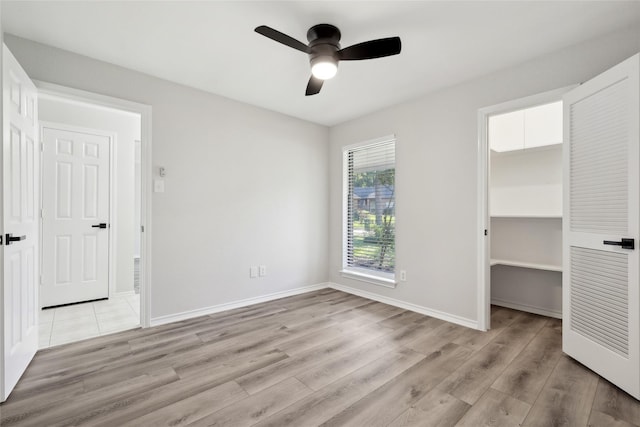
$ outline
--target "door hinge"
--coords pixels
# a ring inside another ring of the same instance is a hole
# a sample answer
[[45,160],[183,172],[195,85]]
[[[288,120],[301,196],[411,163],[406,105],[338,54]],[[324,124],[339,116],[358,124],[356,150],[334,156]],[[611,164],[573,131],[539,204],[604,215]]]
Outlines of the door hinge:
[[44,214],[43,209],[40,209],[40,218],[42,219],[44,218]]
[[43,152],[44,150],[44,143],[42,140],[40,143],[40,151]]
[[486,229],[484,229],[484,236],[487,236],[488,234],[488,230]]
[[140,226],[141,232],[143,232],[145,231],[144,225],[142,225]]

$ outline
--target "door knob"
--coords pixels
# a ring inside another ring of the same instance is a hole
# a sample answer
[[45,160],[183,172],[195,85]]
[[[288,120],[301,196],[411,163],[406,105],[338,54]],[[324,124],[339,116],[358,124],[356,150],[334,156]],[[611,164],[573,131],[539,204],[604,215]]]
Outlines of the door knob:
[[635,239],[629,238],[622,238],[621,241],[611,241],[605,240],[604,239],[603,244],[608,245],[612,245],[621,246],[621,248],[626,249],[635,249],[634,240]]
[[12,234],[8,233],[6,235],[6,245],[10,245],[11,243],[12,242],[21,241],[26,239],[26,235],[18,236],[13,236]]
[[107,224],[105,223],[98,223],[100,224],[95,224],[90,227],[95,228],[105,229],[107,228]]

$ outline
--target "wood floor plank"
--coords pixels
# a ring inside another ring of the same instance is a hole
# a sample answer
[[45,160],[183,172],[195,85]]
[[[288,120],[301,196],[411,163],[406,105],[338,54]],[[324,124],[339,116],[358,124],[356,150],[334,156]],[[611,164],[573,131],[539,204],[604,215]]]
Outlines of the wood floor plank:
[[[174,329],[129,340],[129,344],[132,350],[143,349],[161,343],[165,342],[169,339],[176,339],[184,335],[192,335],[196,334],[201,337],[231,336],[239,331],[249,332],[251,327],[258,328],[278,324],[278,322],[270,315],[281,313],[286,309],[279,307],[265,307],[260,310],[256,310],[248,313],[241,313],[227,319],[219,319],[215,321],[206,321],[193,325],[188,325],[182,328]],[[249,321],[268,316],[269,319],[261,322],[256,322],[248,324]],[[209,341],[213,339],[208,339],[204,341]]]
[[598,376],[583,366],[566,356],[562,356],[524,422],[523,426],[532,427],[563,426],[583,426],[587,424],[590,415],[598,381]]
[[326,342],[320,342],[318,346],[312,347],[299,354],[250,373],[235,380],[252,395],[270,386],[278,383],[290,376],[294,376],[311,368],[324,361],[330,361],[349,351],[377,338],[387,333],[388,329],[375,324],[370,324],[354,331]]
[[514,322],[522,313],[511,309],[500,307],[498,307],[494,310],[492,310],[491,319],[491,329],[485,332],[472,329],[468,329],[455,339],[453,341],[454,343],[468,347],[474,350],[479,350],[487,344]]
[[255,425],[260,426],[276,426],[293,425],[300,424],[302,419],[306,425],[312,426],[321,424],[350,405],[426,357],[409,349],[404,349],[397,352],[390,353],[375,361],[299,401]]
[[131,397],[115,400],[110,404],[106,404],[94,411],[85,411],[75,419],[73,419],[74,423],[105,427],[110,427],[120,425],[130,420],[160,409],[166,406],[180,401],[233,380],[236,377],[280,360],[285,355],[270,351],[259,356],[250,355],[243,358],[235,359],[232,363],[212,366],[207,370],[203,370],[197,375],[180,379],[176,382],[155,388]]
[[57,403],[48,408],[40,408],[39,412],[24,413],[15,418],[2,418],[2,427],[11,426],[19,422],[19,426],[41,426],[64,425],[64,421],[73,413],[88,411],[113,401],[135,395],[152,388],[177,381],[179,378],[173,369],[167,368],[160,371],[135,377],[97,391],[79,394],[61,404]]
[[173,342],[169,345],[156,348],[150,351],[135,353],[130,353],[107,359],[87,357],[82,361],[65,365],[58,369],[53,369],[49,372],[45,372],[41,374],[25,376],[19,384],[19,390],[28,393],[32,393],[58,387],[81,380],[85,381],[85,388],[92,383],[103,385],[112,384],[139,374],[140,367],[144,367],[146,372],[171,366],[170,356],[182,350],[195,348],[202,343],[195,336],[183,341]]
[[397,314],[379,322],[378,323],[382,326],[390,328],[395,329],[409,325],[422,323],[432,318],[430,317],[416,312],[405,310],[398,314]]
[[78,381],[61,387],[57,387],[41,392],[37,392],[28,394],[20,393],[12,393],[4,404],[0,405],[0,426],[9,425],[10,423],[19,424],[19,420],[45,412],[50,408],[54,407],[60,403],[73,399],[83,393],[84,389],[82,381]]
[[361,306],[335,314],[330,317],[341,322],[342,322],[356,318],[360,318],[366,321],[374,323],[380,322],[403,312],[404,310],[400,308],[377,302],[371,302]]
[[362,331],[363,334],[367,334],[371,330],[375,331],[376,335],[388,333],[393,329],[383,327],[378,324],[368,324],[359,319],[352,319],[352,320],[312,331],[312,333],[306,333],[301,336],[278,343],[276,348],[292,356],[303,353],[326,342],[334,340],[346,334],[351,334],[355,331]]
[[534,403],[556,364],[562,355],[562,338],[560,330],[548,327],[544,327],[496,380],[493,384],[493,388],[513,397],[530,404]]
[[271,415],[283,409],[313,392],[295,378],[289,378],[241,401],[231,405],[206,417],[189,424],[194,427],[201,426],[220,426],[239,427],[250,426]]
[[629,423],[623,420],[614,418],[610,415],[594,410],[593,410],[589,419],[588,427],[636,427],[639,425]]
[[146,329],[137,329],[39,351],[8,400],[0,405],[0,426],[88,426],[92,427],[178,425],[287,425],[309,427],[320,425],[391,426],[515,425],[536,426],[640,426],[640,403],[571,359],[561,354],[562,321],[492,306],[492,331],[480,332],[336,290],[326,289]]
[[446,392],[470,404],[474,404],[546,323],[546,319],[539,316],[526,314],[520,317],[492,341],[476,353],[464,364],[447,378],[440,387]]
[[530,409],[530,405],[501,392],[490,388],[478,401],[473,407],[469,409],[461,420],[455,425],[461,427],[505,427],[520,426]]
[[369,341],[350,350],[341,352],[333,357],[327,358],[323,357],[322,360],[296,373],[296,377],[303,383],[310,388],[316,391],[329,384],[347,375],[390,352],[399,350],[401,346],[389,340],[387,335],[382,337]]
[[248,395],[235,381],[230,381],[183,399],[142,416],[121,424],[121,426],[126,427],[152,426],[159,427],[164,426],[168,427],[183,426],[199,420],[248,396]]
[[623,420],[631,424],[640,425],[640,405],[638,401],[606,380],[600,379],[597,386],[596,393],[593,405],[593,410],[609,415],[615,419],[619,420]]
[[464,362],[472,350],[450,343],[430,354],[402,373],[356,402],[324,423],[323,426],[386,426],[402,413],[408,409]]
[[389,427],[420,427],[424,426],[435,427],[445,427],[454,426],[465,414],[472,406],[436,388],[434,388],[428,393],[417,403],[397,417],[394,421],[389,424]]
[[468,329],[462,326],[446,322],[411,342],[406,344],[406,346],[418,352],[425,354],[429,354],[452,342]]
[[394,330],[386,336],[389,341],[397,345],[408,346],[408,344],[430,333],[435,329],[447,323],[437,318],[428,318],[423,322],[422,322],[401,327]]

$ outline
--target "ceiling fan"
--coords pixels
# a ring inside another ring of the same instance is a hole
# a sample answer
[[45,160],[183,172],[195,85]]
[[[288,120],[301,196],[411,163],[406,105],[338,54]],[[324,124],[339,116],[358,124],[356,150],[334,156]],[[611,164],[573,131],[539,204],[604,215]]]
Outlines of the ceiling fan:
[[306,96],[314,95],[320,92],[324,81],[333,77],[337,72],[338,62],[342,60],[359,60],[379,58],[399,54],[401,50],[401,41],[399,37],[383,38],[360,43],[341,49],[339,42],[342,35],[338,28],[329,24],[319,24],[310,28],[307,33],[308,45],[301,42],[285,34],[267,26],[260,26],[254,29],[257,33],[290,47],[308,54],[310,59],[312,75],[306,89]]

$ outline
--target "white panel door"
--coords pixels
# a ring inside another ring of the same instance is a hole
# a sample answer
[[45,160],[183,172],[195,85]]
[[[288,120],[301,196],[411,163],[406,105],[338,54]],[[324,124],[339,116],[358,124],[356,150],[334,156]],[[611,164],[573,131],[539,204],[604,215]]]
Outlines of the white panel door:
[[2,361],[0,368],[0,402],[5,400],[20,378],[38,349],[38,289],[37,285],[38,267],[38,250],[39,226],[37,217],[38,203],[38,155],[37,91],[34,85],[8,49],[3,45],[3,124],[2,181],[3,194],[2,201],[3,240],[2,253],[3,282],[2,291],[3,324]]
[[108,297],[109,235],[109,177],[110,137],[66,129],[44,126],[42,130],[43,152],[43,201],[42,306],[47,307]]
[[566,94],[564,98],[564,163],[563,272],[563,351],[635,397],[640,399],[640,306],[639,279],[640,252],[638,245],[640,222],[639,200],[640,186],[640,55],[636,55]]

